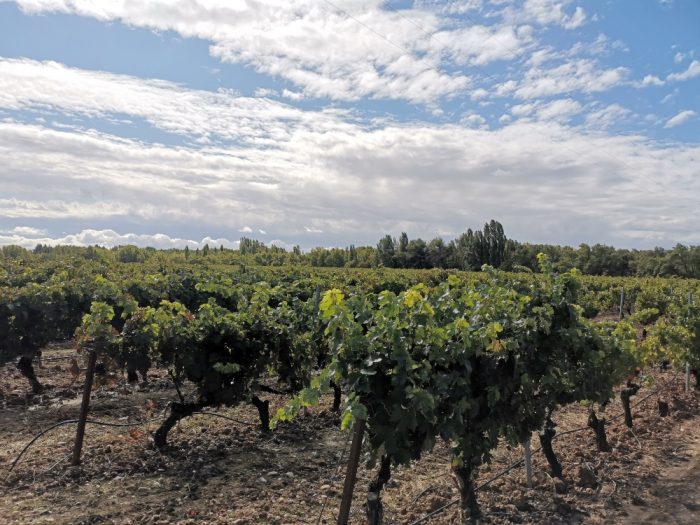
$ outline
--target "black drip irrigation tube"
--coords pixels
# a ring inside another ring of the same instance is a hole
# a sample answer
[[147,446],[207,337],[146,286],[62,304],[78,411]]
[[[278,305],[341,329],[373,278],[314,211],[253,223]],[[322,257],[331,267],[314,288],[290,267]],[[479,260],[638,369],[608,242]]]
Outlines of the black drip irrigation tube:
[[[78,423],[79,419],[69,419],[54,424],[33,437],[27,444],[13,462],[8,472],[8,476],[10,475],[22,457],[37,440],[52,430],[61,426]],[[130,423],[114,423],[89,419],[86,420],[86,423],[102,426],[121,428],[138,426],[148,424],[152,422],[162,420],[165,416],[158,418],[151,418],[145,421]],[[197,411],[192,415],[199,415],[222,418],[243,425],[253,426],[256,424],[232,418],[219,413],[205,412]]]
[[[13,462],[8,472],[8,476],[12,472],[19,461],[28,450],[38,439],[46,434],[50,431],[58,427],[79,422],[79,419],[71,419],[59,422],[49,427],[37,435],[30,441],[27,444]],[[131,427],[143,425],[155,420],[155,418],[145,421],[130,423],[113,423],[87,419],[86,422],[87,423],[103,426],[114,427]]]

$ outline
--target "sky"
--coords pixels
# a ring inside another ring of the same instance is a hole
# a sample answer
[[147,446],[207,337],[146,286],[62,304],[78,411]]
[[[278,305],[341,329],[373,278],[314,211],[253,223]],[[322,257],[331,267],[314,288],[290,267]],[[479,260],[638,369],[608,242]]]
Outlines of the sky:
[[0,244],[140,245],[162,248],[211,245],[234,247],[243,235],[286,247],[373,245],[384,235],[451,239],[494,218],[502,223],[508,237],[530,242],[573,245],[602,243],[629,248],[700,244],[700,2],[696,0],[403,0],[103,0],[0,0]]

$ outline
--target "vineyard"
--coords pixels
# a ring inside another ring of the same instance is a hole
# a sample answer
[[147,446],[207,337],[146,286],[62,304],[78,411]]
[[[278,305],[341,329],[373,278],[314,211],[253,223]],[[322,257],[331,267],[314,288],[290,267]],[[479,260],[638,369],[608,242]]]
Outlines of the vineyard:
[[[680,486],[694,486],[697,479],[700,348],[700,281],[682,279],[595,277],[556,271],[546,256],[539,256],[540,273],[505,273],[486,266],[481,271],[321,269],[195,263],[162,257],[148,261],[106,262],[72,255],[27,261],[6,259],[0,271],[0,388],[2,429],[0,505],[11,523],[563,523],[616,523],[650,518],[661,472],[688,477]],[[659,499],[663,513],[674,513],[669,501],[698,497],[678,489]],[[677,501],[690,524],[700,505]],[[674,465],[684,453],[692,459],[687,473]]]

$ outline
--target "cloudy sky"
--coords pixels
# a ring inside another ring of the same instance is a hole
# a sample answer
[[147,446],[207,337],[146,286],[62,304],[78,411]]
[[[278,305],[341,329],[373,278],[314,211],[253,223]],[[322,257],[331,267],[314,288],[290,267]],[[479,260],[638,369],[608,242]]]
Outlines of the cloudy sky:
[[492,218],[502,221],[509,237],[525,241],[578,245],[582,242],[641,248],[700,242],[700,3],[696,0],[425,0],[403,1],[359,0],[0,0],[0,243],[138,244],[165,247],[213,243],[233,246],[242,235],[301,247],[374,244],[384,234],[451,238]]

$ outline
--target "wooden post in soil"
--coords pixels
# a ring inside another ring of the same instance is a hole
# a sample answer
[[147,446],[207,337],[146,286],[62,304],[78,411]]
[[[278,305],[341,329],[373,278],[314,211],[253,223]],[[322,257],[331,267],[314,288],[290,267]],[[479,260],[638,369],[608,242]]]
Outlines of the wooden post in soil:
[[[686,363],[685,372],[685,393],[689,392],[690,382],[690,365],[687,361]],[[693,304],[693,297],[692,293],[688,293],[688,304],[689,306]]]
[[523,445],[524,451],[524,460],[526,472],[527,482],[528,488],[532,489],[533,487],[532,471],[531,450],[531,442],[529,438],[528,438]]
[[624,286],[621,290],[620,304],[619,307],[619,316],[618,318],[620,322],[623,318],[623,310],[625,294],[624,291]]
[[347,525],[349,516],[356,479],[366,421],[366,420],[360,419],[354,424],[352,441],[344,485],[340,509],[337,524],[340,525]]
[[91,391],[93,382],[97,356],[97,352],[92,350],[89,356],[89,360],[86,372],[82,401],[72,459],[72,466],[79,466],[81,459],[81,454],[86,422],[88,414]]
[[321,297],[321,287],[320,285],[316,285],[314,292],[314,313],[317,318],[318,316],[320,307]]

